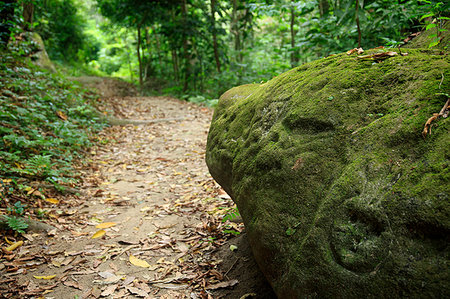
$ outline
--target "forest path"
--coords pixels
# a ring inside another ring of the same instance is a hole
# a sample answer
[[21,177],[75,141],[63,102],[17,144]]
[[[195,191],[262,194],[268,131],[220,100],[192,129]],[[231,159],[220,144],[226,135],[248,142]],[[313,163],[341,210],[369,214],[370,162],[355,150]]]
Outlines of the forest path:
[[[222,223],[223,216],[233,204],[231,200],[210,177],[204,161],[207,134],[212,113],[211,109],[165,97],[118,97],[110,96],[99,101],[100,108],[112,111],[115,117],[156,122],[138,125],[131,124],[106,128],[98,136],[104,144],[91,148],[88,157],[88,166],[82,167],[83,179],[82,196],[60,202],[52,214],[56,220],[57,231],[52,232],[47,236],[29,235],[31,245],[23,246],[22,255],[33,257],[35,267],[17,277],[21,287],[20,298],[34,298],[40,295],[47,298],[239,298],[243,295],[262,291],[266,294],[257,298],[270,298],[274,295],[260,286],[263,281],[250,255],[249,245],[240,245],[243,241],[228,234],[224,230],[243,231],[243,225],[238,223]],[[111,92],[115,87],[103,80],[99,89]],[[227,242],[231,237],[231,244],[237,244],[240,249],[232,253]]]

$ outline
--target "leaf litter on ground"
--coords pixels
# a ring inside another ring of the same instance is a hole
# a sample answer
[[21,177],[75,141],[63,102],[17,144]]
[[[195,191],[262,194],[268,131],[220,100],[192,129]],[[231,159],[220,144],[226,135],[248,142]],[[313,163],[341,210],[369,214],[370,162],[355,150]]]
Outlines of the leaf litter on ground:
[[[104,145],[97,145],[92,148],[86,161],[79,166],[80,176],[83,180],[83,195],[72,194],[64,195],[45,191],[47,206],[42,205],[50,216],[47,221],[57,229],[51,233],[28,234],[28,238],[12,238],[11,242],[24,241],[23,245],[12,254],[2,251],[0,258],[8,262],[1,264],[0,294],[19,295],[24,298],[43,295],[50,292],[54,298],[77,294],[82,298],[95,298],[111,296],[115,298],[209,298],[211,290],[223,287],[233,287],[237,282],[230,283],[218,269],[222,261],[213,259],[212,253],[234,235],[223,232],[231,227],[229,222],[222,222],[223,216],[234,207],[233,202],[210,177],[204,162],[206,136],[211,115],[211,110],[169,98],[145,97],[104,98],[99,102],[104,106],[112,105],[125,119],[174,119],[184,117],[183,121],[174,120],[144,125],[126,125],[109,127],[100,132],[96,138],[106,141]],[[233,229],[237,232],[242,231],[244,225],[233,223]],[[36,279],[32,276],[48,277],[55,275],[51,280]]]

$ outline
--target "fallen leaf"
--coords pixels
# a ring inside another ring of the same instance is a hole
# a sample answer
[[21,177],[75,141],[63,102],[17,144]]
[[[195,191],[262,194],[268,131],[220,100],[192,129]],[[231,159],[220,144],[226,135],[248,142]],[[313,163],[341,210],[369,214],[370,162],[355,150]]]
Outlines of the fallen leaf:
[[149,264],[145,261],[137,258],[132,255],[130,255],[129,259],[130,263],[136,266],[146,268],[150,267],[150,264]]
[[55,204],[59,204],[59,200],[58,200],[54,198],[46,198],[45,201]]
[[147,297],[148,295],[148,293],[141,289],[135,287],[127,286],[126,285],[126,289],[131,293],[137,296],[142,297]]
[[168,284],[160,283],[156,283],[152,285],[152,286],[160,288],[176,290],[184,289],[188,287],[188,285],[184,284]]
[[57,116],[61,119],[63,120],[67,120],[68,119],[67,115],[63,112],[59,110],[57,111],[56,112]]
[[358,59],[371,60],[381,60],[385,59],[398,55],[398,53],[397,52],[389,51],[387,52],[385,52],[372,54],[361,56],[357,56]]
[[231,280],[214,284],[207,287],[206,286],[206,290],[215,290],[221,288],[225,288],[234,286],[239,283],[239,281],[235,279],[233,280]]
[[36,275],[32,276],[37,279],[49,280],[55,278],[56,276],[57,275],[42,276],[34,276]]
[[102,229],[107,228],[109,228],[114,226],[118,223],[112,222],[104,222],[106,223],[101,223],[96,226],[96,228]]
[[230,245],[230,247],[229,247],[231,251],[235,251],[239,248],[238,247],[234,245]]
[[114,285],[109,285],[101,294],[101,296],[106,297],[111,296],[117,288],[119,286],[116,284],[112,284]]
[[67,281],[63,282],[63,285],[70,287],[71,287],[81,290],[83,289],[80,285],[79,283],[72,281]]
[[19,241],[12,244],[12,245],[6,248],[4,248],[8,251],[12,251],[19,247],[23,245],[23,241]]
[[93,239],[102,237],[103,236],[106,234],[106,231],[102,229],[102,230],[97,231],[91,238]]

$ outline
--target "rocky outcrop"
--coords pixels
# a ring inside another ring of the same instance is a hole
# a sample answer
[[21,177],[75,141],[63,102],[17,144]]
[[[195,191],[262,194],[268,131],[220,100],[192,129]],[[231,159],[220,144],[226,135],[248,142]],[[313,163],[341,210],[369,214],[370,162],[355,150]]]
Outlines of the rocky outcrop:
[[381,62],[359,59],[354,55],[340,54],[303,65],[262,84],[246,85],[234,88],[222,95],[213,118],[208,138],[206,160],[211,173],[236,202],[244,221],[252,249],[257,261],[279,298],[376,298],[415,297],[444,298],[450,296],[449,269],[450,206],[449,202],[450,150],[449,118],[441,118],[433,122],[431,133],[424,138],[421,133],[428,118],[441,110],[447,99],[450,78],[449,57],[440,51],[408,49],[408,56],[396,55]]

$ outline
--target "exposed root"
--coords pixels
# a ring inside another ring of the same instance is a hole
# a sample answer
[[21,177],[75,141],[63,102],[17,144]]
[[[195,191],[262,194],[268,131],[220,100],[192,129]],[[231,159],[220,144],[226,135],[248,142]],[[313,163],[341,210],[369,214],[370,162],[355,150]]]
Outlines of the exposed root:
[[450,98],[448,98],[447,101],[439,113],[434,113],[432,117],[429,118],[425,124],[424,129],[422,133],[423,138],[427,138],[425,137],[429,134],[431,134],[431,126],[432,122],[436,120],[441,117],[447,118],[446,117],[448,116],[449,112],[449,108]]

